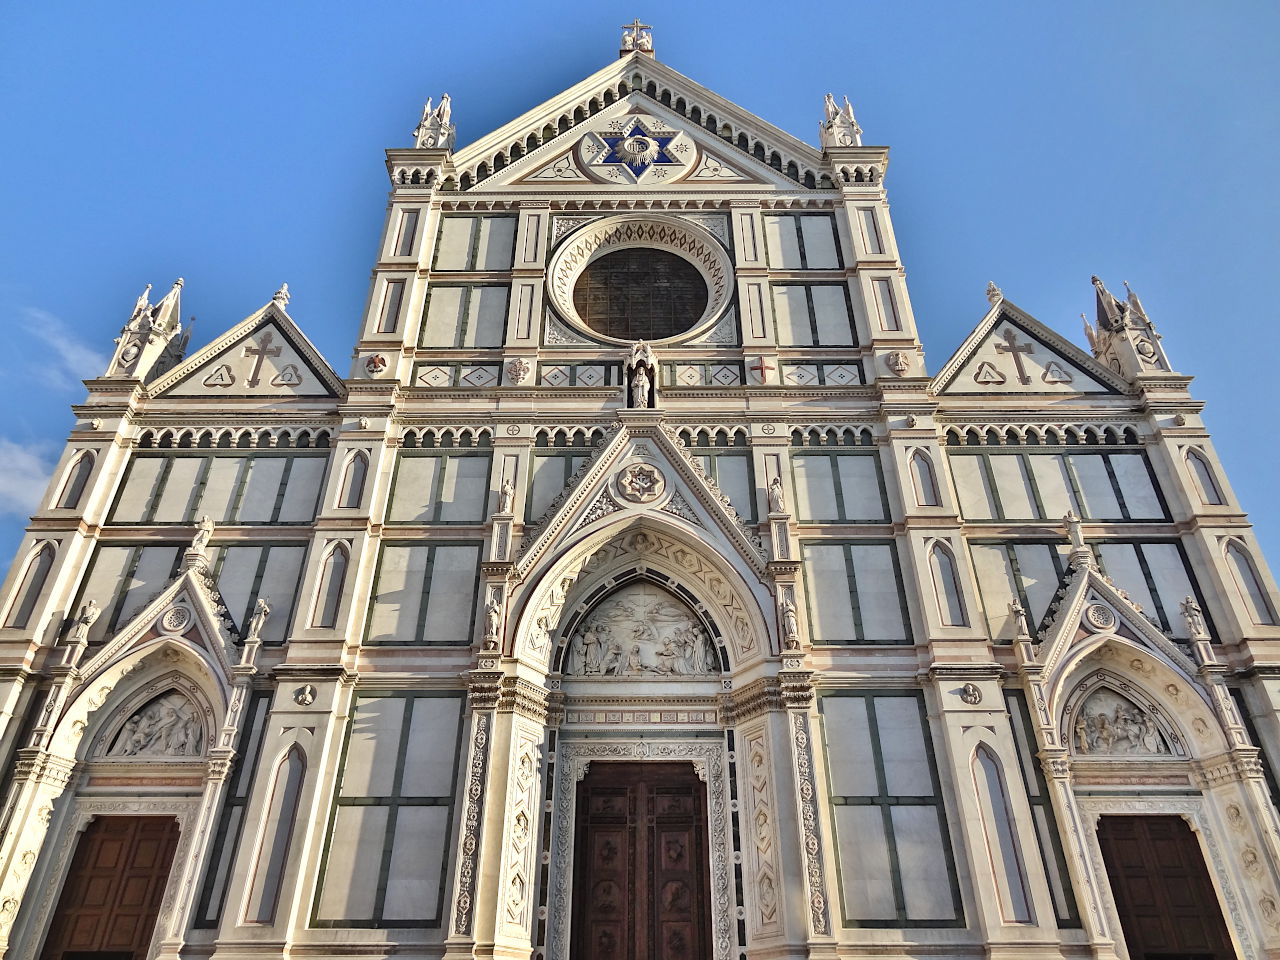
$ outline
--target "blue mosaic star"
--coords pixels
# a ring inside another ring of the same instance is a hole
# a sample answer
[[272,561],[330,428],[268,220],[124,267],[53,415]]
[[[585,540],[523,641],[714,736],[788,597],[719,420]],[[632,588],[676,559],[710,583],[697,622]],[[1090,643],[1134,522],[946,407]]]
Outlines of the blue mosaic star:
[[637,178],[651,166],[658,164],[672,164],[680,162],[667,153],[667,146],[678,134],[653,134],[637,119],[614,135],[600,137],[608,146],[608,152],[600,158],[600,163],[625,165]]

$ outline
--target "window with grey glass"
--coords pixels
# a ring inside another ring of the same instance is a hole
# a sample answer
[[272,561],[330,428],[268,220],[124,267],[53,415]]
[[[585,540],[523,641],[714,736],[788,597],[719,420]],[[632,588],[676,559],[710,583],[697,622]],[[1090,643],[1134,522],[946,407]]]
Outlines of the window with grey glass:
[[853,522],[885,522],[888,518],[888,506],[877,452],[843,453],[792,449],[791,466],[795,497],[795,515],[798,521]]
[[431,284],[427,293],[420,343],[424,347],[447,348],[493,348],[503,346],[510,288],[507,284]]
[[957,876],[923,699],[920,694],[883,691],[830,694],[818,698],[824,738],[831,819],[834,829],[841,916],[845,927],[956,927],[964,923]]
[[480,540],[466,541],[384,541],[380,549],[366,631],[366,643],[373,644],[469,645],[471,641],[475,617]]
[[817,644],[845,644],[910,643],[911,639],[903,580],[894,541],[885,540],[859,540],[855,541],[810,541],[802,544],[804,581],[812,643]]
[[842,269],[843,263],[834,216],[828,213],[770,213],[762,216],[769,266],[775,269]]
[[389,524],[464,524],[484,521],[489,492],[489,477],[491,458],[489,453],[448,454],[415,450],[401,452],[396,466],[387,518]]
[[437,243],[432,269],[436,271],[506,271],[512,269],[517,217],[504,215],[481,216],[447,215],[441,218]]
[[852,319],[852,307],[847,286],[842,283],[773,283],[771,288],[777,344],[784,346],[848,346],[856,343]]

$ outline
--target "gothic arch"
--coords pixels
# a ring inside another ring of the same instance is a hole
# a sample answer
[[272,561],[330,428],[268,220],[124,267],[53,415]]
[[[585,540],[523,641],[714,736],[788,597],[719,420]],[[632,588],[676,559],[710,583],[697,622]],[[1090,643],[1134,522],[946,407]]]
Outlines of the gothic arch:
[[566,621],[603,582],[641,565],[668,578],[701,603],[723,638],[731,672],[777,652],[779,645],[770,619],[764,615],[764,604],[770,602],[767,586],[741,564],[732,563],[731,556],[672,522],[651,515],[633,516],[614,524],[594,528],[562,546],[529,573],[524,597],[518,602],[506,645],[508,652],[545,672],[552,668],[552,637],[559,638]]

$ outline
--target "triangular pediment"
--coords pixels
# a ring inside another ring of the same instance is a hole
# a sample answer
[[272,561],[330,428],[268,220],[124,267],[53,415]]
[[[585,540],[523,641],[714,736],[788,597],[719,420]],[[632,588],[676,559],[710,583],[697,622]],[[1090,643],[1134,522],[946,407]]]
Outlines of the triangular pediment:
[[616,186],[620,188],[725,185],[794,191],[798,184],[757,158],[734,148],[709,131],[641,93],[633,92],[505,167],[473,188],[472,193],[526,186],[544,189],[549,187]]
[[196,567],[181,572],[128,622],[118,629],[108,642],[79,668],[83,678],[80,687],[89,685],[94,678],[137,648],[165,638],[175,638],[199,654],[224,681],[230,681],[236,656],[234,628],[215,585]]
[[1048,395],[1113,394],[1126,391],[1127,384],[1079,348],[1008,301],[999,300],[933,380],[932,391],[936,394],[963,395],[992,395],[1029,394]]
[[1116,637],[1147,650],[1179,672],[1191,678],[1197,670],[1193,661],[1141,611],[1122,589],[1091,565],[1080,564],[1072,568],[1053,603],[1041,633],[1043,640],[1036,652],[1036,661],[1042,666],[1046,679],[1052,681],[1068,672],[1080,648],[1092,649],[1101,638]]
[[272,302],[253,314],[150,385],[151,396],[218,398],[264,398],[315,397],[338,398],[345,394],[341,380],[279,304]]
[[[801,188],[800,183],[784,174],[792,164],[801,183],[809,173],[820,180],[823,162],[820,151],[683,75],[666,64],[644,55],[636,54],[619,59],[487,135],[453,153],[453,166],[460,176],[467,175],[482,188],[510,187],[520,178],[566,156],[581,136],[620,104],[647,112],[697,137],[712,159],[701,175],[710,179],[717,164],[750,178],[742,183],[756,182],[793,190]],[[760,151],[768,162],[777,153],[779,170],[756,158]],[[545,180],[533,181],[545,189]]]
[[720,552],[740,555],[750,568],[763,575],[766,559],[759,537],[749,530],[723,494],[667,428],[651,420],[620,425],[541,518],[528,526],[517,565],[519,572],[527,572],[558,545],[610,524],[631,521],[644,514],[653,514],[667,522],[694,528],[699,538],[713,544]]

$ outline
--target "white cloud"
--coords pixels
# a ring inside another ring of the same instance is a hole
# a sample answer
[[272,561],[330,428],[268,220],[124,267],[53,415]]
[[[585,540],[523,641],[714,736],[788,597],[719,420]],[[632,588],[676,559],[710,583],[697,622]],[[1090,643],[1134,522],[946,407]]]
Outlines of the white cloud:
[[105,371],[109,358],[88,347],[71,332],[66,323],[53,314],[39,308],[25,307],[20,310],[20,325],[31,335],[41,341],[50,349],[53,363],[45,369],[47,380],[51,385],[63,388],[76,388],[82,380],[99,376]]
[[0,515],[11,514],[24,520],[34,512],[46,488],[53,465],[50,444],[39,442],[23,444],[0,437]]

